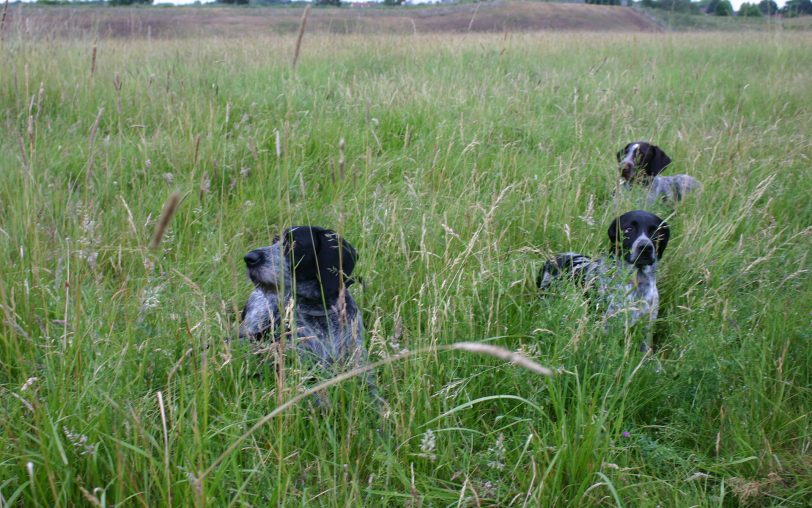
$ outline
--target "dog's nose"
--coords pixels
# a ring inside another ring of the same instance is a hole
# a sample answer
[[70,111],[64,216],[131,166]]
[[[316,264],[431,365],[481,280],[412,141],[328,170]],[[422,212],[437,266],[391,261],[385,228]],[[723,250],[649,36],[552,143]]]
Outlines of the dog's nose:
[[646,243],[648,244],[643,245],[641,249],[640,250],[640,257],[646,257],[653,258],[655,253],[654,246],[650,243]]
[[248,253],[244,256],[244,260],[248,268],[254,267],[262,263],[263,259],[263,255],[261,251],[257,250],[253,250]]

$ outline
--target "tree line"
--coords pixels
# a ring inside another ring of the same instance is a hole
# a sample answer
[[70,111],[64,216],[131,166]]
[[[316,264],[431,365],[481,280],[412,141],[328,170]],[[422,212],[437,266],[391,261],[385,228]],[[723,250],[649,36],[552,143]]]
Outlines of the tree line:
[[[731,16],[735,14],[734,8],[729,0],[711,0],[696,2],[688,0],[641,0],[640,4],[645,7],[655,8],[673,11],[699,14],[703,13],[721,16]],[[755,17],[781,15],[787,17],[792,17],[804,15],[812,15],[812,0],[788,0],[783,8],[779,8],[775,0],[762,0],[757,3],[742,3],[737,15],[748,17]]]

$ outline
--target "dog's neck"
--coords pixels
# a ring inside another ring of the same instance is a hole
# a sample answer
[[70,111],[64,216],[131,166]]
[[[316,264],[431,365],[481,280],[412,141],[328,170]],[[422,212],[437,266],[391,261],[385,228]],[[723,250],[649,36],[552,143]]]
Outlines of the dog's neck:
[[637,286],[653,283],[656,279],[657,262],[650,265],[636,266],[628,262],[621,257],[617,257],[613,253],[609,257],[611,264],[614,265],[618,273],[629,273],[634,275],[634,279],[633,283]]
[[270,287],[256,286],[264,292],[269,301],[280,301],[278,312],[283,312],[290,302],[294,300],[294,306],[295,312],[308,316],[319,317],[326,316],[337,303],[337,298],[332,298],[322,299],[322,294],[317,283],[309,282],[297,284],[295,294],[291,287],[285,287],[283,291],[276,287]]
[[326,307],[320,304],[317,305],[313,304],[305,304],[299,303],[295,308],[295,312],[304,315],[314,317],[323,317],[327,316],[330,310],[330,306]]

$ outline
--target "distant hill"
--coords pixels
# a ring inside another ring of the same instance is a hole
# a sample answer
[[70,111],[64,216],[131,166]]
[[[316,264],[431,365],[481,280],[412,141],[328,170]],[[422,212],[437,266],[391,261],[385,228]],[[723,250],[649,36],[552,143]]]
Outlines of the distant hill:
[[[653,32],[662,30],[657,23],[642,13],[627,7],[562,3],[508,1],[498,1],[473,4],[403,7],[366,7],[316,8],[311,11],[307,30],[337,33],[416,33],[509,32],[550,30],[579,31]],[[152,36],[169,38],[207,34],[225,36],[296,32],[303,9],[298,6],[281,6],[245,8],[217,6],[193,7],[156,7],[138,8],[90,6],[63,7],[15,6],[10,9],[11,23],[25,21],[26,26],[47,28],[49,34],[94,30],[101,36],[124,37]]]

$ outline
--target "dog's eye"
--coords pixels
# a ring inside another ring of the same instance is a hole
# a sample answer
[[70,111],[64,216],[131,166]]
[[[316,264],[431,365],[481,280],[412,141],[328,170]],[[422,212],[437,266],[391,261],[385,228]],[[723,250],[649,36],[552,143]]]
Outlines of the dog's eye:
[[632,227],[628,227],[624,229],[623,232],[626,235],[631,235],[633,228]]

